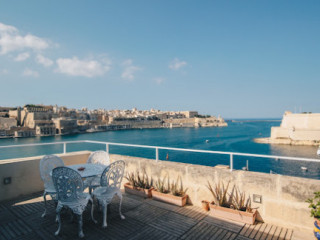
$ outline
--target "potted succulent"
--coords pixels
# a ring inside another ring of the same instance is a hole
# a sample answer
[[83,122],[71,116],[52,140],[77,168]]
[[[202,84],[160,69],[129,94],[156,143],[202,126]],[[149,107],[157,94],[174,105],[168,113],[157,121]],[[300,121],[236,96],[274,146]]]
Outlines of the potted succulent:
[[228,191],[230,183],[229,181],[226,186],[220,182],[213,187],[212,186],[208,180],[207,187],[213,196],[213,200],[210,204],[210,213],[216,217],[220,217],[249,224],[254,224],[257,213],[256,209],[251,209],[251,199],[249,196],[247,199],[245,193],[240,191],[236,186],[233,187],[230,193]]
[[306,202],[310,203],[309,204],[310,211],[311,215],[311,217],[314,217],[314,236],[319,240],[320,238],[320,192],[314,192],[314,197],[307,200]]
[[129,181],[128,182],[124,184],[125,192],[128,193],[133,194],[147,198],[151,198],[152,194],[153,185],[153,181],[152,176],[150,179],[145,170],[141,175],[138,170],[136,173],[132,172],[133,173],[128,173],[125,178]]
[[152,190],[152,198],[156,200],[162,201],[168,203],[179,206],[183,206],[186,205],[188,195],[186,193],[187,189],[184,188],[182,182],[180,175],[175,182],[170,182],[169,178],[166,177],[162,179],[158,178],[158,179],[155,183],[155,189]]

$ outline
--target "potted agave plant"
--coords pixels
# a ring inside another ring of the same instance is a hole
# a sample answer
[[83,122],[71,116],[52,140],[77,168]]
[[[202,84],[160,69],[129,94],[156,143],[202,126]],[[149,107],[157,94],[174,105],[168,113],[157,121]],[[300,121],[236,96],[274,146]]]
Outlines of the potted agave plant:
[[207,187],[212,194],[213,198],[213,202],[210,203],[210,212],[212,216],[224,218],[245,223],[250,224],[254,224],[257,213],[256,209],[251,209],[251,201],[250,197],[246,198],[245,192],[240,192],[240,190],[234,186],[229,194],[228,190],[230,183],[229,181],[226,186],[220,182],[213,187],[211,185],[209,181]]
[[170,183],[169,177],[166,182],[166,177],[161,180],[159,177],[155,184],[155,189],[152,190],[152,198],[156,200],[162,201],[168,203],[179,206],[183,206],[186,205],[188,195],[186,193],[187,189],[184,188],[182,182],[180,175],[175,182]]
[[314,235],[316,238],[316,239],[320,240],[320,192],[314,192],[314,197],[307,200],[308,201],[305,201],[309,203],[309,207],[310,209],[311,217],[314,217]]
[[132,172],[133,173],[128,173],[125,177],[128,181],[128,182],[124,184],[125,192],[128,193],[133,194],[147,198],[151,198],[152,194],[153,184],[153,180],[151,176],[150,179],[145,170],[141,175],[138,170],[136,173]]

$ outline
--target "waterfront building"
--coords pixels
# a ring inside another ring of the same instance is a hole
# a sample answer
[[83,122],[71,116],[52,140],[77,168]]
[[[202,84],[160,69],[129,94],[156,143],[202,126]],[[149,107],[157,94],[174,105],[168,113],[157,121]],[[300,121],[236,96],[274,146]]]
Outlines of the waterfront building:
[[55,125],[55,130],[56,128],[55,134],[68,134],[76,132],[78,125],[78,123],[76,119],[66,118],[56,118],[52,119]]
[[11,129],[6,132],[6,136],[10,136],[19,138],[22,137],[34,137],[36,135],[36,131],[33,129],[26,127],[12,127]]
[[[0,121],[0,127],[8,129],[12,126],[16,126],[25,127],[29,129],[34,129],[36,135],[41,136],[60,134],[68,134],[89,131],[105,131],[113,129],[148,128],[179,127],[193,127],[226,126],[223,119],[211,119],[207,116],[200,116],[197,111],[161,111],[156,109],[144,110],[139,110],[136,108],[129,110],[112,110],[98,109],[88,110],[87,108],[77,109],[69,109],[65,107],[28,104],[21,108],[19,107],[14,109],[10,108],[0,108],[1,117],[5,119]],[[15,136],[10,131],[9,136]],[[196,120],[201,117],[203,119]],[[108,127],[109,124],[113,126]],[[28,132],[26,136],[30,135]]]
[[45,123],[36,125],[35,131],[36,129],[36,135],[39,136],[52,136],[56,134],[56,128],[54,124],[54,123],[50,122],[52,123],[50,124]]

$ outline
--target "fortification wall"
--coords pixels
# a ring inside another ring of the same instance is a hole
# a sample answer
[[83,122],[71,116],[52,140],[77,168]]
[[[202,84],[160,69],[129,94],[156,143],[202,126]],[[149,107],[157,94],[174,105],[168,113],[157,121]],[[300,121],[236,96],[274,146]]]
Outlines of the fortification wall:
[[11,126],[12,127],[16,127],[17,125],[17,120],[13,118],[6,118],[0,117],[0,129],[2,129],[9,130]]
[[281,125],[282,128],[289,128],[287,129],[293,128],[297,129],[320,130],[320,113],[313,113],[297,114],[286,112],[283,117]]
[[262,143],[287,144],[296,145],[315,145],[315,146],[320,144],[320,113],[312,113],[294,114],[290,112],[286,112],[283,117],[280,127],[271,127],[271,133],[270,138],[260,138],[255,139],[254,138],[255,142]]

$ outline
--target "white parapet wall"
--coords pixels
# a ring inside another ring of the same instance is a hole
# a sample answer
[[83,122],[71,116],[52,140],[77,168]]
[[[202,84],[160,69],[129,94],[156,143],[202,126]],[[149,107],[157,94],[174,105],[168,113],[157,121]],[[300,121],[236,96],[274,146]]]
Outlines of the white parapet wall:
[[[147,173],[155,179],[169,176],[171,180],[176,180],[178,176],[181,176],[184,186],[188,188],[189,202],[194,205],[200,206],[202,200],[212,200],[211,194],[206,187],[208,180],[212,184],[221,181],[225,183],[230,182],[232,187],[235,184],[242,191],[252,198],[253,194],[261,195],[262,199],[262,203],[253,203],[253,207],[257,208],[258,212],[258,220],[295,229],[295,230],[312,231],[313,222],[305,199],[312,197],[314,192],[320,190],[320,180],[316,180],[303,178],[236,170],[231,172],[227,169],[190,164],[165,161],[157,161],[149,159],[110,154],[111,162],[118,160],[124,160],[126,163],[126,173],[138,171],[142,172],[145,169]],[[42,156],[5,160],[0,160],[0,201],[14,198],[43,190],[43,183],[40,178],[39,163]],[[90,153],[89,151],[84,151],[57,155],[63,159],[66,165],[79,164],[86,162]],[[12,183],[5,185],[3,181],[4,177],[11,177]],[[125,178],[122,183],[126,182]]]
[[[42,191],[44,188],[43,183],[40,177],[39,165],[40,159],[44,156],[35,156],[37,157],[20,158],[16,159],[4,160],[0,160],[0,201],[5,200],[12,199],[20,196],[37,192]],[[90,153],[89,151],[84,151],[80,152],[76,152],[64,154],[57,154],[57,156],[61,157],[66,165],[70,165],[84,163],[86,162]],[[4,178],[8,177],[12,178],[11,179],[11,183],[6,185],[4,183]]]
[[165,161],[158,161],[142,158],[132,157],[117,155],[111,155],[111,161],[122,160],[126,161],[126,172],[134,172],[138,170],[141,172],[145,169],[148,175],[153,177],[153,179],[162,178],[165,176],[169,176],[171,180],[176,180],[177,176],[181,176],[184,186],[188,188],[189,202],[194,205],[200,206],[202,200],[212,200],[212,196],[206,186],[208,181],[212,184],[221,181],[225,183],[230,182],[231,186],[236,185],[242,191],[252,198],[254,193],[262,197],[262,203],[252,203],[252,207],[257,208],[258,212],[258,220],[302,231],[311,231],[313,226],[313,220],[310,216],[310,213],[306,199],[312,197],[314,192],[320,190],[320,180],[317,180],[279,175],[237,170],[230,172],[230,170],[213,167]]

